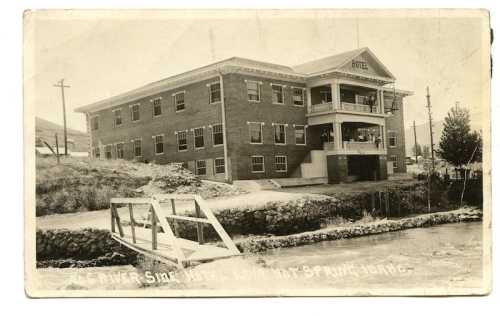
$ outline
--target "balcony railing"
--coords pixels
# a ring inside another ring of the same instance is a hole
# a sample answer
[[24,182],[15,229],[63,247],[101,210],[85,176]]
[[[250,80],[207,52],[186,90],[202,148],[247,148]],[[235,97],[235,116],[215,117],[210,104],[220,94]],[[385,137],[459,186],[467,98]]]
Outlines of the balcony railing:
[[365,151],[378,150],[383,148],[382,144],[377,144],[373,142],[362,142],[348,141],[344,141],[343,143],[343,147],[347,150],[358,150]]
[[334,152],[334,151],[340,154],[344,153],[347,154],[381,154],[385,151],[382,143],[377,144],[373,142],[364,142],[348,141],[344,141],[342,144],[340,149],[336,149],[335,144],[333,143],[323,143],[323,149],[327,151]]
[[[341,102],[341,109],[346,111],[361,112],[371,113],[370,106],[368,105],[360,104],[344,102]],[[373,107],[372,105],[373,112],[377,112],[377,108],[375,104]]]
[[310,113],[315,113],[328,112],[333,111],[338,109],[341,110],[354,112],[371,113],[379,113],[377,104],[371,107],[371,110],[369,105],[345,102],[341,102],[340,108],[331,102],[327,102],[329,103],[324,103],[312,104],[310,109]]
[[315,104],[311,105],[311,113],[314,113],[332,111],[334,108],[332,101],[327,103],[323,103]]

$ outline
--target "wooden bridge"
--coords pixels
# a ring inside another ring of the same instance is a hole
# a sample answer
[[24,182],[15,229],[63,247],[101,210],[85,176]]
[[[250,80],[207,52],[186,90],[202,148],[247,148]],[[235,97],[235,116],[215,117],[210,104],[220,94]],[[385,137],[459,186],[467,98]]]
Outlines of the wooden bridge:
[[[201,196],[188,194],[183,195],[173,194],[157,195],[150,198],[112,198],[110,202],[111,224],[112,237],[124,245],[144,255],[162,262],[174,263],[181,268],[187,267],[193,262],[202,262],[239,255],[239,251],[232,240],[217,220],[208,206]],[[181,238],[177,229],[177,221],[187,221],[196,223],[197,241]],[[205,243],[204,230],[206,225],[212,225],[225,247]],[[193,202],[196,217],[176,214],[176,201]],[[118,211],[119,206],[128,206],[130,230],[126,232]],[[144,221],[137,220],[134,216],[134,206],[148,207],[148,219]],[[161,206],[165,203],[170,203],[170,210]]]

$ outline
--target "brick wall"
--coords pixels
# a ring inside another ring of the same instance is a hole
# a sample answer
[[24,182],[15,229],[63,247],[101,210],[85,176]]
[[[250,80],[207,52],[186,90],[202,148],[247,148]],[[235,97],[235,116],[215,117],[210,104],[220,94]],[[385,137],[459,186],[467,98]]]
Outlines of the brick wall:
[[[305,87],[304,84],[237,74],[228,74],[224,80],[224,88],[226,96],[226,113],[228,136],[228,150],[232,163],[232,173],[233,179],[250,179],[287,177],[299,167],[305,156],[310,150],[309,146],[295,145],[295,137],[294,124],[301,125],[307,125],[306,114],[306,99],[303,107],[293,105],[291,87]],[[263,134],[263,144],[250,144],[249,126],[246,122],[263,122],[262,130]],[[260,81],[261,101],[257,102],[248,101],[247,89],[245,80]],[[274,145],[274,132],[272,123],[280,123],[289,124],[286,128],[286,145]],[[265,160],[265,173],[251,173],[251,155],[263,155]],[[273,104],[271,83],[286,85],[284,89],[284,104]],[[287,155],[288,169],[285,173],[275,171],[274,162],[274,155]]]
[[[394,147],[387,146],[387,161],[391,161],[394,155],[397,157],[397,168],[393,171],[398,173],[402,172],[406,172],[405,155],[405,138],[404,129],[403,106],[402,97],[397,97],[396,100],[399,109],[393,113],[394,114],[386,119],[386,132],[387,142],[389,146],[389,131],[394,131],[396,135],[396,146]],[[384,101],[387,105],[392,104],[392,97],[386,97]]]

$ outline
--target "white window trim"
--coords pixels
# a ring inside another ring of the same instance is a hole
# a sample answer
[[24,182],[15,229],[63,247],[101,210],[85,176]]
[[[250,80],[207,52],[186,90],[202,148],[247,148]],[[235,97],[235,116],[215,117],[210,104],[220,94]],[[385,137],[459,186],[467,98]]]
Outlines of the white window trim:
[[[191,130],[193,133],[193,148],[196,150],[201,150],[205,148],[205,142],[206,144],[205,135],[205,126],[199,126],[201,127],[196,127],[191,129]],[[202,129],[203,131],[203,147],[196,147],[196,141],[195,130],[198,129]]]
[[[211,125],[207,126],[211,129],[212,139],[212,146],[215,147],[219,147],[224,146],[224,143],[220,144],[215,144],[215,139],[214,128],[212,128],[216,125],[220,125],[222,130],[223,128],[222,123],[218,123],[216,124]],[[221,133],[223,134],[223,129]]]
[[[162,101],[162,97],[160,96],[161,97],[156,97],[150,100],[152,108],[152,116],[153,118],[162,116],[163,114]],[[154,106],[155,108],[154,101],[156,100],[160,100],[160,112],[162,112],[158,115],[155,115]]]
[[247,101],[253,103],[260,103],[262,98],[261,97],[261,85],[264,84],[260,81],[250,80],[246,80],[246,79],[244,80],[246,85],[250,82],[255,83],[257,83],[258,91],[258,100],[249,100],[248,97],[248,86],[246,86],[247,93]]
[[[120,108],[116,108],[112,110],[113,116],[113,127],[115,128],[119,127],[123,125],[123,111],[121,107]],[[120,114],[121,122],[118,126],[116,123],[116,116],[115,112],[117,112],[118,111],[122,112]]]
[[[306,99],[306,94],[305,92],[306,88],[302,87],[291,86],[292,106],[299,107],[304,107],[306,102],[305,97]],[[302,91],[302,105],[298,105],[294,103],[293,96],[294,98],[293,90],[296,89],[301,89]]]
[[[90,121],[91,131],[99,130],[99,116],[97,113],[96,115],[90,116]],[[98,128],[94,129],[93,130],[92,121],[95,117],[97,120],[97,127]]]
[[248,129],[249,133],[249,143],[253,145],[260,145],[264,144],[263,126],[266,123],[262,122],[247,122],[248,128],[249,126],[251,124],[259,124],[260,126],[261,142],[252,142],[251,137],[250,130]]
[[216,170],[216,160],[220,159],[224,161],[224,169],[225,167],[225,162],[226,164],[224,157],[217,157],[215,158],[214,159],[213,168],[214,174],[225,174],[225,171],[221,173],[218,173]]
[[[284,105],[285,103],[285,89],[287,86],[283,84],[274,83],[270,83],[271,89],[271,96],[272,104],[280,105]],[[282,98],[283,102],[282,103],[276,102],[273,101],[273,86],[281,86],[282,88]]]
[[[305,125],[297,124],[293,124],[294,132],[295,145],[300,146],[307,146],[307,127],[309,126]],[[303,144],[299,144],[297,143],[297,139],[295,133],[296,132],[295,127],[297,127],[298,126],[302,126],[304,131],[304,142]]]
[[[137,103],[129,105],[131,122],[135,123],[140,121],[141,117],[140,112],[140,103]],[[138,106],[139,112],[138,110],[139,115],[139,119],[135,120],[133,120],[133,113],[132,109],[134,106]]]
[[[195,160],[195,175],[206,176],[207,176],[207,160],[205,159],[197,159],[199,160]],[[198,161],[204,161],[205,163],[205,174],[199,174],[198,171],[198,164],[197,166]]]
[[[134,158],[138,158],[142,157],[143,150],[142,145],[142,138],[134,138],[136,139],[132,139],[131,141],[133,148],[133,156]],[[141,154],[140,156],[136,156],[135,151],[135,141],[136,141],[139,140],[141,141]]]
[[[265,160],[264,156],[260,155],[252,155],[250,160],[251,164],[250,163],[251,173],[265,173]],[[262,158],[262,162],[263,170],[261,171],[254,171],[253,168],[252,158],[260,158],[258,157]]]
[[[152,138],[154,141],[154,147],[155,155],[161,155],[165,154],[165,138],[164,134],[160,134],[156,135],[153,135]],[[163,138],[163,152],[159,153],[156,152],[156,139],[159,135],[160,136]]]
[[[287,145],[287,130],[288,124],[282,123],[272,123],[273,129],[273,134],[274,144],[280,146]],[[284,130],[284,138],[285,142],[283,143],[276,143],[275,134],[275,129],[274,131],[275,126],[279,126],[282,125],[285,127]]]
[[[398,168],[398,156],[396,155],[392,155],[390,156],[391,158],[392,163],[393,161],[393,170],[397,170]],[[395,158],[394,161],[392,158]]]
[[[219,100],[219,101],[212,102],[211,86],[215,84],[220,84],[220,82],[218,81],[213,81],[215,82],[207,83],[206,86],[208,87],[209,97],[209,104],[218,104],[222,101]],[[221,99],[222,99],[222,94],[221,87],[219,87],[219,91]]]
[[[188,146],[188,136],[189,130],[186,129],[186,130],[175,131],[174,133],[176,136],[177,152],[184,152],[188,151],[189,147]],[[186,134],[186,148],[187,149],[179,150],[179,135],[178,137],[179,132],[185,132]]]
[[[113,144],[107,144],[103,146],[104,148],[104,158],[107,159],[113,159]],[[107,150],[108,146],[110,149],[109,154],[110,152],[110,158],[107,158],[106,155],[108,151]]]
[[[275,159],[275,163],[274,161],[275,167],[275,171],[277,172],[284,173],[288,172],[288,160],[286,155],[275,155],[274,157]],[[276,158],[278,158],[279,157],[284,157],[285,159],[285,170],[277,170],[276,167]]]
[[[389,144],[387,144],[389,148],[396,148],[397,146],[397,135],[396,131],[392,130],[387,130],[387,143]],[[391,139],[390,135],[391,133],[394,134],[395,144],[396,145],[390,145],[390,137]]]
[[[185,111],[186,107],[186,101],[185,97],[186,95],[186,91],[184,90],[182,91],[178,91],[172,94],[173,101],[174,105],[175,112],[177,113]],[[176,95],[178,95],[179,94],[184,94],[184,108],[180,110],[177,110],[177,106]]]

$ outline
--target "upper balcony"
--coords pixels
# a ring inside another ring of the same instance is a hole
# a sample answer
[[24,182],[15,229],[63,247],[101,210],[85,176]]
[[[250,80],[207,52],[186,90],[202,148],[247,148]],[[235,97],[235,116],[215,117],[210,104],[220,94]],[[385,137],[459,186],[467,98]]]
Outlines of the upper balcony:
[[[373,114],[383,115],[380,99],[381,99],[380,91],[376,89],[344,84],[338,85],[323,85],[310,88],[310,105],[308,109],[308,114],[339,112],[347,112]],[[334,90],[332,95],[332,86]]]

